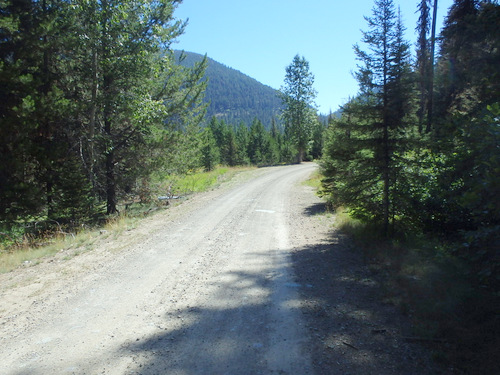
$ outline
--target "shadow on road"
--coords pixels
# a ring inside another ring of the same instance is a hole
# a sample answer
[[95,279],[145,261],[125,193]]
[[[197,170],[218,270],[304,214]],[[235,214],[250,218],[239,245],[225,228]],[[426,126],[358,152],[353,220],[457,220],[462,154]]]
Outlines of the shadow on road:
[[[405,341],[405,337],[411,336],[411,326],[407,317],[403,316],[395,306],[384,302],[383,291],[378,275],[373,274],[364,263],[362,253],[356,250],[348,238],[332,230],[331,237],[327,242],[292,250],[293,267],[297,283],[301,285],[302,312],[310,332],[310,346],[313,350],[313,360],[316,373],[321,374],[395,374],[412,374],[416,375],[436,373],[428,352],[417,344],[412,344]],[[319,205],[314,205],[304,210],[306,214],[317,211]]]
[[[271,250],[268,255],[256,254],[248,254],[249,263],[259,257],[266,256],[264,263],[270,266],[260,273],[242,272],[228,272],[220,275],[220,282],[206,291],[209,298],[200,298],[204,306],[189,306],[165,313],[157,324],[159,329],[163,323],[170,328],[144,340],[123,344],[118,355],[132,357],[135,363],[142,364],[138,372],[143,375],[162,374],[287,374],[296,373],[311,374],[310,361],[300,352],[308,339],[302,335],[298,338],[293,332],[297,330],[295,318],[294,324],[283,328],[290,319],[290,315],[300,317],[299,307],[296,300],[298,286],[294,282],[282,283],[287,265],[277,262]],[[285,287],[289,292],[278,292]]]
[[326,212],[327,212],[327,206],[325,202],[320,202],[309,206],[305,208],[304,213],[305,215],[309,216],[313,216],[320,215]]
[[[403,339],[409,326],[405,319],[391,306],[381,302],[379,284],[362,263],[359,255],[351,250],[345,240],[336,238],[329,244],[318,244],[293,250],[291,258],[295,274],[295,281],[284,286],[294,291],[290,296],[301,295],[301,302],[286,300],[279,306],[272,306],[273,285],[280,276],[282,264],[258,274],[234,272],[222,276],[232,282],[221,282],[212,296],[215,305],[226,306],[221,308],[206,306],[191,306],[162,315],[162,319],[175,327],[148,338],[131,343],[123,343],[120,355],[130,356],[141,365],[139,373],[144,375],[161,374],[304,374],[310,373],[289,363],[287,370],[279,366],[282,361],[292,361],[290,353],[276,351],[276,338],[286,340],[287,335],[269,331],[279,326],[280,313],[286,314],[288,309],[295,309],[303,318],[303,329],[306,334],[301,349],[312,353],[315,374],[423,374],[432,373],[425,353],[417,345],[406,343]],[[241,301],[234,296],[245,296]]]

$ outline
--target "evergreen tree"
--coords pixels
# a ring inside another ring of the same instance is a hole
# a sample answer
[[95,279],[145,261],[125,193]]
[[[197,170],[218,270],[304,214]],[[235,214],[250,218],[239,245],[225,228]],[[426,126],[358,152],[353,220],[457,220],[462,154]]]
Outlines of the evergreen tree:
[[426,133],[430,133],[433,121],[434,105],[434,62],[436,39],[436,32],[437,14],[438,0],[434,0],[433,11],[432,24],[431,33],[430,60],[430,64],[428,84],[428,91],[427,120]]
[[267,164],[269,160],[269,141],[266,136],[266,132],[264,127],[261,121],[255,118],[250,128],[248,151],[249,158],[252,163],[258,165]]
[[237,154],[236,156],[237,164],[240,165],[245,165],[250,164],[250,158],[248,153],[249,145],[249,131],[247,125],[241,122],[236,129],[235,137]]
[[[175,20],[172,15],[178,1],[114,1],[80,0],[72,2],[57,0],[35,1],[1,1],[0,38],[0,81],[2,88],[0,95],[0,151],[5,155],[0,166],[0,221],[11,221],[21,216],[38,216],[53,220],[72,220],[84,216],[93,216],[102,206],[96,201],[105,199],[108,213],[114,213],[121,194],[129,194],[139,179],[147,179],[152,170],[160,167],[170,158],[164,157],[179,145],[177,134],[189,128],[194,139],[206,107],[201,102],[206,83],[202,80],[206,66],[206,59],[189,68],[179,66],[169,46],[184,29],[184,23]],[[199,159],[187,163],[201,165]]]
[[205,171],[211,171],[216,167],[219,162],[220,153],[216,143],[216,141],[211,129],[212,128],[205,128],[202,133],[201,156],[202,164]]
[[236,139],[236,135],[233,127],[227,126],[226,130],[224,138],[225,138],[225,157],[224,161],[227,166],[233,166],[237,165],[237,158],[238,152]]
[[309,62],[303,57],[296,55],[291,63],[286,69],[284,85],[280,90],[280,96],[283,102],[284,108],[282,112],[282,116],[285,128],[285,135],[294,145],[297,149],[298,153],[298,162],[302,161],[307,151],[312,134],[312,128],[316,117],[314,100],[317,92],[313,89],[314,77],[309,68]]
[[418,34],[416,57],[416,69],[418,73],[419,93],[419,107],[417,113],[419,121],[419,132],[422,133],[423,129],[424,119],[428,105],[428,99],[431,68],[430,51],[428,36],[430,28],[430,0],[421,0],[418,9],[420,13],[416,30]]
[[311,151],[311,157],[314,159],[320,159],[322,155],[322,152],[324,144],[324,139],[323,137],[325,129],[325,126],[317,119],[314,124],[312,131]]
[[497,25],[500,14],[500,6],[494,2],[456,1],[451,8],[442,31],[441,55],[436,73],[437,94],[435,122],[440,126],[433,128],[432,152],[436,161],[433,166],[434,174],[425,205],[425,209],[436,213],[432,221],[424,221],[425,228],[431,232],[442,234],[465,245],[454,250],[474,266],[478,278],[484,287],[493,288],[498,286],[497,276],[500,269],[498,254],[500,211],[497,198],[499,185],[498,172],[500,164],[498,126],[500,87],[500,67],[497,62],[500,58],[500,35]]
[[[408,45],[403,39],[403,27],[399,17],[395,15],[394,5],[391,0],[376,0],[372,17],[366,17],[370,31],[363,32],[363,41],[367,45],[369,52],[363,50],[356,44],[355,49],[356,55],[361,62],[356,77],[360,85],[361,95],[343,108],[342,118],[329,130],[327,151],[335,153],[327,156],[323,164],[326,175],[325,184],[325,191],[338,194],[342,204],[346,203],[357,216],[381,223],[384,235],[389,235],[389,225],[399,210],[397,197],[404,171],[402,159],[406,150],[408,141],[405,137],[408,126],[409,104],[412,93],[409,69],[409,56]],[[337,161],[332,169],[327,165],[330,161],[339,157],[349,159],[344,161],[344,166]],[[339,145],[336,136],[345,141],[345,145],[338,152],[332,149],[332,145]],[[346,182],[336,182],[337,174],[345,178]],[[350,155],[344,152],[346,146],[350,147]]]
[[[58,191],[69,189],[76,196],[82,196],[71,187],[60,186],[66,182],[57,175],[70,173],[71,160],[78,158],[78,144],[79,128],[75,114],[79,111],[75,102],[74,91],[68,87],[72,80],[71,71],[72,48],[75,42],[75,35],[70,32],[74,18],[69,3],[62,1],[46,1],[41,2],[24,1],[2,2],[2,20],[0,49],[2,57],[0,68],[0,81],[2,82],[0,132],[1,137],[0,146],[5,163],[0,167],[1,185],[5,190],[2,199],[0,216],[6,218],[14,218],[19,215],[44,215],[51,220],[60,220],[61,214],[57,208],[60,204]],[[89,197],[81,197],[85,200]]]

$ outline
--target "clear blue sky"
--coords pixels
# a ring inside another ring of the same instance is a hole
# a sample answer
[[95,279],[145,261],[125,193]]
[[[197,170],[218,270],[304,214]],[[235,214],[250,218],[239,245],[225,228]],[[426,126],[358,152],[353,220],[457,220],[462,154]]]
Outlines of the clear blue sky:
[[[334,111],[358,92],[358,85],[351,73],[356,70],[356,61],[352,46],[357,43],[361,44],[361,30],[367,30],[367,24],[363,16],[372,16],[373,0],[311,0],[307,2],[300,0],[185,0],[177,8],[174,15],[178,18],[189,21],[184,35],[180,36],[173,48],[207,55],[213,59],[277,89],[282,86],[286,68],[297,53],[309,60],[311,72],[316,76],[314,86],[318,93],[316,102],[321,113],[327,114],[330,110]],[[396,7],[400,7],[406,29],[406,39],[411,41],[413,46],[416,39],[414,31],[418,17],[416,13],[418,0],[401,0],[395,2]],[[453,0],[438,0],[438,31],[448,10]]]

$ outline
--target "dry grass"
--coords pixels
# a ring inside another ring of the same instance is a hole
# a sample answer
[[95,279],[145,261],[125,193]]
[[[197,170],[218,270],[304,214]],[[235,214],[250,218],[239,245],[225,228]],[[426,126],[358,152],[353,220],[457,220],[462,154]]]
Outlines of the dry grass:
[[22,246],[13,248],[7,251],[3,251],[0,255],[0,273],[4,273],[9,272],[23,264],[28,266],[37,264],[41,258],[51,256],[64,249],[76,240],[76,237],[74,238],[70,236],[58,236],[50,239],[50,243],[38,246]]

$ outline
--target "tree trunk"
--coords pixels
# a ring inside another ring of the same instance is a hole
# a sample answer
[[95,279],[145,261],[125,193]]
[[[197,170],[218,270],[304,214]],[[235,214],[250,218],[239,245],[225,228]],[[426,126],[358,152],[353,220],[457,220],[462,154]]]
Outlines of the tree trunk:
[[96,50],[92,53],[92,74],[91,105],[89,125],[88,133],[89,155],[89,177],[91,182],[94,198],[97,194],[97,190],[95,174],[95,128],[97,109],[98,80],[97,48],[96,45],[92,47]]
[[109,151],[106,155],[106,187],[107,209],[107,215],[115,214],[117,212],[116,201],[116,185],[115,181],[114,160],[114,151]]
[[[110,104],[107,103],[104,110],[104,129],[106,140],[105,165],[106,173],[106,188],[107,210],[107,214],[114,214],[117,212],[116,203],[116,193],[115,170],[114,171],[115,161],[114,144],[112,134],[110,114]],[[104,80],[106,89],[109,86],[110,78],[105,76]]]
[[116,189],[115,172],[114,168],[115,164],[115,144],[113,140],[111,114],[111,102],[110,93],[113,81],[112,77],[106,74],[103,78],[103,88],[105,96],[106,96],[103,114],[104,119],[104,130],[106,142],[105,160],[106,178],[106,189],[107,211],[108,215],[117,213],[116,200]]
[[426,131],[428,133],[431,131],[433,119],[433,99],[434,93],[433,95],[434,85],[434,64],[435,42],[436,24],[437,10],[438,0],[434,0],[433,16],[432,25],[431,44],[430,69],[429,75],[428,106],[428,111]]
[[390,185],[389,176],[390,161],[389,142],[389,102],[388,93],[389,87],[388,88],[390,62],[389,55],[389,47],[387,37],[389,30],[384,26],[384,33],[385,35],[383,43],[383,139],[382,143],[383,151],[383,168],[382,172],[383,186],[382,208],[383,220],[383,233],[384,237],[388,237],[389,217],[389,183]]

